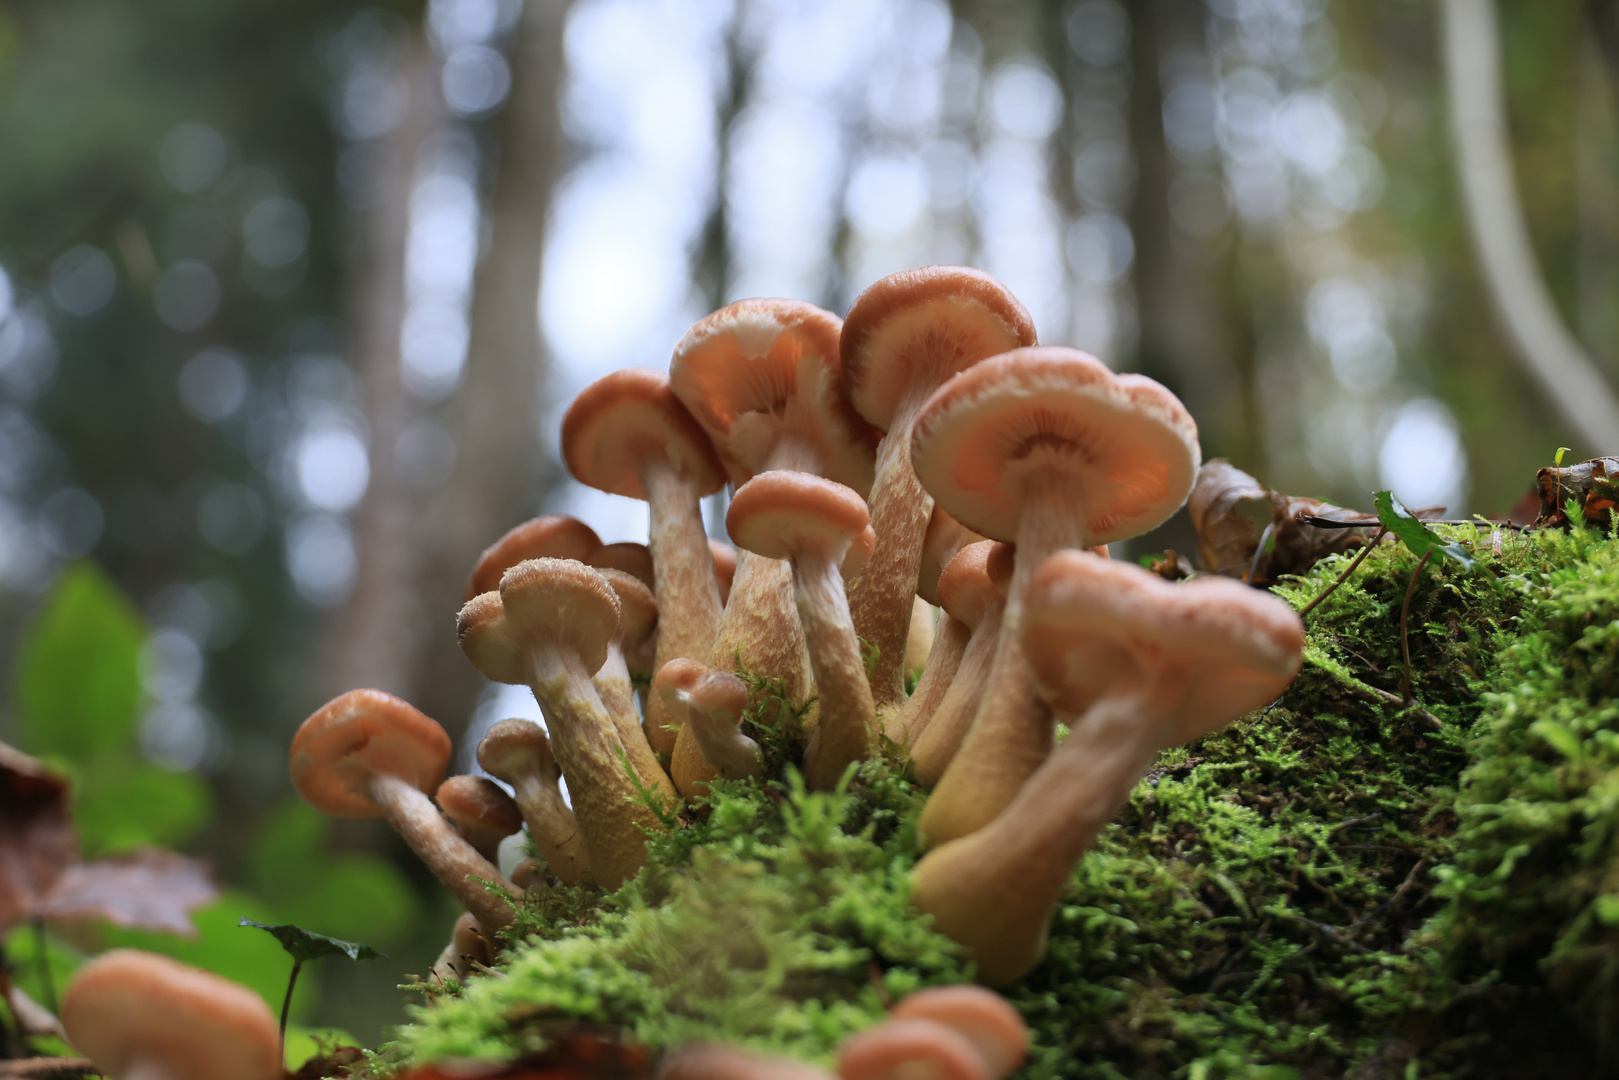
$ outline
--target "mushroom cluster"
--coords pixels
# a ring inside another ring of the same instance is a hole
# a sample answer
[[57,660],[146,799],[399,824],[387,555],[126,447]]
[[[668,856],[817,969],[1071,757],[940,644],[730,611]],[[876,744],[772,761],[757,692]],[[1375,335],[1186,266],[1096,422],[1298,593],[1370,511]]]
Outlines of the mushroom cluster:
[[[914,870],[914,904],[975,956],[981,981],[1004,986],[1038,962],[1048,915],[1073,867],[1160,749],[1195,739],[1275,697],[1299,668],[1303,628],[1283,601],[1226,580],[1170,584],[1135,566],[1108,561],[1106,545],[1150,531],[1186,502],[1201,460],[1195,423],[1174,395],[1148,377],[1116,374],[1080,350],[1038,345],[1028,312],[999,282],[976,270],[938,265],[885,277],[859,296],[845,319],[798,300],[742,300],[703,318],[675,347],[669,371],[619,370],[586,387],[562,421],[562,457],[581,483],[650,504],[649,544],[602,544],[590,527],[569,518],[537,518],[497,540],[474,568],[457,624],[462,651],[488,679],[531,687],[547,723],[497,723],[477,750],[480,766],[515,792],[514,803],[490,784],[439,785],[450,745],[442,730],[407,704],[375,691],[352,691],[311,716],[292,743],[293,779],[309,802],[334,815],[386,817],[491,935],[512,921],[511,899],[549,881],[617,888],[644,864],[649,833],[674,826],[679,799],[702,795],[712,780],[762,776],[764,758],[742,723],[779,724],[782,701],[805,706],[802,773],[811,787],[833,788],[854,764],[884,754],[909,760],[930,796],[917,826],[927,853]],[[500,834],[523,822],[541,859],[504,879],[489,856]],[[737,552],[706,537],[699,500],[729,484],[733,492],[726,524]]]

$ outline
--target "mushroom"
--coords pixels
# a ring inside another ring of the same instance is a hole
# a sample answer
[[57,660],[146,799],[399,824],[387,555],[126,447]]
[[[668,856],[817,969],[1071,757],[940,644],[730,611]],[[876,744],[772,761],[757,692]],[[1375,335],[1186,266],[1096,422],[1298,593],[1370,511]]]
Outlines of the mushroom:
[[[676,658],[660,669],[652,684],[671,714],[679,717],[685,731],[688,725],[693,737],[678,744],[673,764],[677,786],[689,794],[701,794],[700,786],[716,776],[736,781],[761,774],[760,750],[756,742],[740,732],[740,722],[749,699],[747,687],[739,677],[690,659]],[[689,760],[687,747],[697,760]]]
[[727,603],[737,567],[738,553],[734,547],[719,540],[710,539],[709,544],[719,588],[722,606]]
[[[839,335],[842,323],[835,315],[800,300],[748,299],[727,305],[694,325],[675,348],[670,369],[670,385],[710,437],[734,487],[765,471],[792,470],[826,477],[864,493],[871,485],[876,434],[850,407],[840,390]],[[800,702],[811,695],[811,666],[794,609],[792,574],[784,562],[745,553],[741,557],[708,664],[781,681],[785,698]]]
[[917,713],[906,728],[918,780],[925,788],[934,788],[957,753],[977,711],[995,654],[1011,570],[1010,545],[984,540],[964,548],[951,561],[939,579],[938,590],[948,626],[965,628],[968,636],[952,678],[930,715],[920,713],[928,701],[920,684],[910,703],[919,702]]
[[735,492],[727,514],[727,529],[741,548],[767,558],[783,558],[790,562],[799,618],[803,625],[818,693],[819,720],[806,749],[803,769],[812,788],[834,787],[849,763],[871,756],[877,737],[876,711],[860,648],[851,621],[840,566],[866,560],[870,550],[855,540],[870,531],[867,506],[855,490],[802,472],[775,471],[758,474]]
[[637,579],[649,590],[655,588],[655,572],[650,549],[647,545],[635,542],[617,542],[601,545],[582,560],[597,570],[613,570],[625,573]]
[[946,935],[971,949],[982,983],[1004,986],[1032,970],[1044,951],[1049,917],[1078,860],[1118,809],[1160,748],[1199,738],[1277,696],[1295,676],[1302,658],[1303,630],[1297,614],[1281,600],[1226,578],[1205,577],[1173,585],[1130,563],[1109,562],[1075,551],[1061,551],[1042,564],[1029,583],[1021,639],[1042,692],[1056,707],[1076,716],[1070,735],[1030,777],[1009,805],[985,827],[931,850],[912,871],[912,901]]
[[646,646],[655,628],[658,610],[650,590],[631,574],[611,569],[599,569],[599,573],[613,589],[620,602],[620,615],[615,632],[609,640],[606,659],[593,680],[631,763],[642,783],[672,803],[679,797],[675,786],[659,762],[646,737],[635,707],[634,686],[628,661],[630,655],[646,660]]
[[911,677],[919,674],[926,666],[936,634],[937,607],[918,595],[912,601],[912,612],[908,626],[904,657],[903,672],[908,684]]
[[[562,423],[562,453],[570,471],[580,482],[607,492],[648,501],[651,527],[650,544],[660,616],[655,667],[677,656],[702,659],[710,654],[721,611],[719,591],[698,500],[724,486],[725,473],[705,433],[672,392],[665,374],[634,367],[609,374],[588,386],[568,408]],[[659,702],[651,700],[645,728],[648,740],[658,754],[671,754],[676,739]]]
[[961,372],[932,395],[919,413],[912,442],[912,460],[921,483],[963,526],[1017,546],[998,645],[981,703],[966,738],[924,810],[917,826],[929,844],[969,834],[995,817],[1050,752],[1055,725],[1048,708],[1036,698],[1019,645],[1022,592],[1037,565],[1056,550],[1101,544],[1140,534],[1160,524],[1186,501],[1201,457],[1195,423],[1175,396],[1155,381],[1136,375],[1116,375],[1089,354],[1059,346],[1016,349]]
[[496,589],[501,575],[514,564],[531,558],[550,557],[584,561],[603,546],[597,534],[587,525],[571,517],[558,515],[535,518],[510,530],[481,554],[468,581],[463,602],[481,593]]
[[[513,787],[517,804],[538,852],[564,884],[592,883],[588,857],[575,815],[563,798],[559,784],[562,773],[555,759],[545,730],[529,720],[505,719],[491,726],[477,748],[477,760],[482,769]],[[519,881],[515,869],[512,880]]]
[[490,892],[486,884],[501,886],[512,895],[518,890],[448,824],[426,793],[437,788],[451,752],[450,739],[439,725],[406,702],[380,691],[363,689],[341,694],[306,719],[291,741],[290,772],[294,788],[313,808],[342,819],[384,817],[436,876],[486,928],[499,929],[513,922],[513,910],[507,898]]
[[463,982],[478,965],[489,966],[495,960],[490,941],[471,913],[464,913],[457,918],[453,928],[451,939],[430,969],[430,976],[442,985],[452,981]]
[[857,1034],[846,1041],[840,1051],[837,1066],[839,1080],[992,1080],[990,1068],[971,1040],[948,1025],[932,1019],[914,1018],[893,1018]]
[[993,277],[968,267],[934,266],[891,275],[871,285],[856,299],[845,320],[840,345],[844,389],[853,406],[865,420],[886,433],[877,450],[876,477],[870,494],[871,522],[878,541],[873,562],[850,585],[850,606],[857,635],[879,651],[870,682],[878,708],[888,711],[904,702],[902,662],[911,597],[916,588],[923,541],[934,501],[917,480],[911,466],[911,429],[918,410],[933,390],[956,373],[988,357],[1036,341],[1034,326],[1024,306]]
[[908,994],[895,1005],[889,1015],[894,1019],[925,1019],[945,1024],[968,1039],[984,1061],[992,1080],[1004,1080],[1021,1066],[1027,1054],[1028,1028],[1021,1015],[1005,998],[991,990],[970,983],[925,988]]
[[69,1043],[112,1080],[279,1080],[283,1076],[281,1041],[276,1021],[262,999],[250,989],[161,955],[121,948],[96,957],[80,969],[61,1000],[61,1018]]
[[629,757],[591,678],[605,662],[610,638],[616,630],[620,606],[616,593],[600,573],[576,561],[537,558],[517,564],[502,576],[499,592],[480,594],[462,608],[458,618],[458,636],[463,651],[486,677],[498,682],[530,686],[553,728],[552,748],[568,785],[594,879],[608,889],[616,888],[645,863],[645,837],[641,829],[661,827],[631,780]]
[[461,836],[492,865],[499,866],[498,849],[501,841],[522,829],[523,819],[513,798],[492,781],[484,777],[461,775],[447,778],[438,787],[435,800]]

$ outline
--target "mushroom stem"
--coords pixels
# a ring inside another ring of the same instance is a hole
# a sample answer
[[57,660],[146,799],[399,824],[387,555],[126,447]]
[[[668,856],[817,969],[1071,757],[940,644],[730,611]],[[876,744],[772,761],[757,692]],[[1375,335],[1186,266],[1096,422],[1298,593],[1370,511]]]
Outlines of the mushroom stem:
[[[659,627],[655,659],[655,670],[674,657],[701,659],[709,656],[721,615],[718,585],[699,506],[698,485],[665,459],[653,458],[643,462],[638,474],[650,505],[650,547],[652,553],[656,595],[659,605]],[[674,750],[675,732],[668,730],[670,719],[656,696],[650,697],[645,729],[650,746],[661,755]]]
[[902,403],[877,450],[876,475],[869,500],[871,526],[877,539],[874,554],[862,572],[850,582],[848,602],[856,635],[879,650],[869,682],[876,705],[885,710],[905,702],[903,663],[912,605],[922,557],[923,544],[934,499],[923,489],[911,465],[910,448],[915,418],[927,394],[912,394]]
[[1026,780],[1050,754],[1056,729],[1051,710],[1037,695],[1032,674],[1020,644],[1023,595],[1036,568],[1057,549],[1084,547],[1084,490],[1070,475],[1054,470],[1038,470],[1026,482],[1025,504],[1018,530],[1014,566],[991,665],[976,714],[957,753],[953,755],[918,821],[918,829],[930,846],[950,841],[983,827],[1011,802]]
[[984,696],[984,690],[997,650],[1002,611],[996,607],[988,611],[973,630],[951,683],[920,736],[915,739],[912,754],[919,782],[927,789],[935,787],[958,752]]
[[643,785],[654,790],[671,803],[680,798],[674,784],[659,762],[637,715],[634,688],[624,651],[621,635],[617,634],[609,641],[606,661],[593,678],[593,683],[612,721],[620,742]]
[[1096,701],[1078,722],[1070,738],[1037,769],[1007,807],[994,820],[974,833],[941,845],[925,856],[912,872],[912,904],[933,918],[933,927],[973,951],[980,983],[1002,987],[1022,977],[1038,963],[1046,942],[1050,914],[1078,861],[1116,812],[1156,754],[1166,718],[1184,694],[1185,681],[1161,670],[1145,680],[1123,680],[1119,691]]
[[515,895],[518,891],[499,871],[447,825],[431,799],[416,787],[394,775],[376,771],[369,779],[368,793],[390,824],[435,875],[483,926],[498,930],[510,924],[515,916],[508,900],[487,891],[484,881],[502,886]]
[[972,634],[972,628],[945,613],[941,613],[922,673],[915,689],[897,715],[893,716],[885,726],[888,737],[894,742],[915,748],[952,685]]
[[826,551],[811,549],[799,551],[792,560],[793,578],[799,616],[804,628],[819,701],[819,722],[811,737],[804,757],[806,780],[813,789],[834,787],[849,763],[871,757],[878,732],[873,694],[852,624],[839,563]]
[[544,730],[526,720],[503,720],[492,727],[478,749],[478,763],[490,774],[512,786],[519,811],[542,858],[565,884],[592,883],[588,857],[575,815],[563,799],[558,783],[560,771]]

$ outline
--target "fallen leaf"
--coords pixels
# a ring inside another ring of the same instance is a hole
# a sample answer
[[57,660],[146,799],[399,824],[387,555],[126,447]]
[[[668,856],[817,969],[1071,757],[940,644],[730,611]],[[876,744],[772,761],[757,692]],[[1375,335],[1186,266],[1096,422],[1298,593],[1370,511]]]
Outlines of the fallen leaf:
[[1223,459],[1214,459],[1202,464],[1188,502],[1188,512],[1198,536],[1198,557],[1205,571],[1239,578],[1247,573],[1264,527],[1273,520],[1271,493],[1254,478]]
[[48,892],[77,857],[77,840],[69,809],[69,785],[66,778],[11,747],[0,742],[0,937],[19,923],[33,917]]
[[67,870],[45,898],[38,912],[47,919],[60,921],[105,920],[120,926],[196,937],[189,912],[212,901],[219,896],[204,862],[161,849],[145,849],[119,857],[75,865]]
[[1573,499],[1579,507],[1584,521],[1606,527],[1612,510],[1619,509],[1619,457],[1603,457],[1588,460],[1566,468],[1546,467],[1537,472],[1536,485],[1540,498],[1540,513],[1534,524],[1540,526],[1563,526],[1568,524],[1566,509],[1569,500]]

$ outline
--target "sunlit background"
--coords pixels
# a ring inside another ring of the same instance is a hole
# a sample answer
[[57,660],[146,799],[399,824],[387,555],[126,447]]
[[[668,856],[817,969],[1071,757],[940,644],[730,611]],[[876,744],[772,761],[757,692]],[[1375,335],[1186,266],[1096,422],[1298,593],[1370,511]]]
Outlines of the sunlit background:
[[[969,263],[1000,277],[1030,309],[1042,341],[1089,349],[1116,369],[1147,372],[1180,394],[1200,423],[1207,456],[1226,456],[1273,487],[1364,508],[1377,487],[1456,516],[1505,511],[1561,443],[1592,456],[1523,374],[1483,294],[1454,183],[1433,5],[1412,0],[736,0],[445,0],[378,7],[306,2],[43,0],[0,8],[0,627],[9,643],[66,562],[89,558],[108,570],[149,620],[139,749],[154,764],[208,778],[216,824],[187,841],[244,875],[224,829],[291,828],[284,746],[310,708],[350,685],[377,685],[411,698],[451,728],[534,711],[527,693],[484,686],[454,649],[451,620],[472,558],[504,529],[540,511],[577,514],[609,541],[646,538],[646,506],[579,487],[558,465],[557,421],[579,388],[623,365],[661,366],[689,323],[746,295],[804,297],[840,313],[875,278],[925,263]],[[1614,71],[1583,6],[1504,2],[1508,103],[1531,234],[1565,318],[1609,376],[1619,341]],[[390,987],[448,930],[443,904],[410,868],[409,895],[369,926],[401,959],[362,995],[325,991],[322,1008],[366,1038],[399,1014]],[[369,828],[340,825],[319,841],[328,850],[393,850]],[[1189,545],[1182,525],[1138,548]]]

